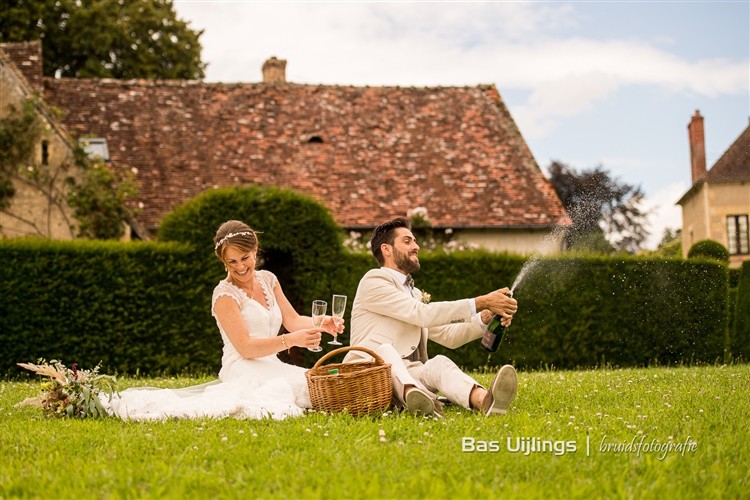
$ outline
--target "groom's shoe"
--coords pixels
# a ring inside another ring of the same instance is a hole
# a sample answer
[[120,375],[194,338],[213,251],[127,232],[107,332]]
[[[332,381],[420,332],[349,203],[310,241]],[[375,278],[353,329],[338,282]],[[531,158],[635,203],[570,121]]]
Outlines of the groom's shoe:
[[482,412],[487,416],[497,414],[506,414],[511,403],[517,394],[518,384],[516,371],[512,365],[504,365],[497,373],[489,387],[481,408]]
[[432,416],[435,412],[435,404],[433,398],[426,392],[416,387],[410,387],[405,392],[404,402],[407,410],[414,413],[420,413],[426,416]]

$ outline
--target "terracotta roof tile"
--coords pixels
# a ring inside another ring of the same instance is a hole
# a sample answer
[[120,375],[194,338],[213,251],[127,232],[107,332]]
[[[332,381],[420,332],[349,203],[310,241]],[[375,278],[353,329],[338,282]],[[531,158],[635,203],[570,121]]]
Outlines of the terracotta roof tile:
[[724,182],[745,181],[750,180],[750,126],[748,126],[717,161],[707,173],[707,180],[714,182]]
[[26,42],[0,43],[0,51],[4,51],[8,57],[25,77],[34,90],[38,91],[42,91],[42,76],[43,72],[42,65],[42,47],[40,41]]
[[208,189],[240,184],[277,185],[309,194],[327,205],[338,223],[349,228],[367,228],[419,206],[426,207],[434,227],[545,227],[567,219],[558,197],[543,175],[494,86],[417,88],[274,84],[219,84],[190,81],[44,79],[46,101],[64,110],[63,122],[73,134],[107,138],[112,162],[137,169],[141,186],[139,201],[144,205],[139,222],[153,229],[172,207]]

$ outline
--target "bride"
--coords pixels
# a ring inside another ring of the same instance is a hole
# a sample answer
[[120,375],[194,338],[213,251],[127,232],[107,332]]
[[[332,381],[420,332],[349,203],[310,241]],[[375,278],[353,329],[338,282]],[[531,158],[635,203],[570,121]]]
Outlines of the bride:
[[[159,420],[169,418],[231,417],[240,418],[283,418],[300,415],[311,406],[304,368],[282,362],[276,354],[295,346],[310,348],[320,345],[322,330],[330,333],[343,331],[343,324],[335,323],[329,315],[320,328],[313,327],[311,317],[299,315],[285,296],[275,275],[269,271],[255,269],[259,245],[255,231],[242,221],[230,220],[219,226],[214,240],[215,254],[224,264],[228,274],[213,290],[211,313],[215,318],[224,343],[219,381],[181,389],[130,388],[113,397],[111,401],[102,395],[102,403],[109,413],[124,419],[141,420]],[[289,333],[277,335],[282,324]]]

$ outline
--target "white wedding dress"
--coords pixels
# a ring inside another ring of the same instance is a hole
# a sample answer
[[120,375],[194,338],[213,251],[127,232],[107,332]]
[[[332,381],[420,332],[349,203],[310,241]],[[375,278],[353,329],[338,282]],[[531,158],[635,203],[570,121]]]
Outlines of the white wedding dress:
[[[135,388],[128,389],[114,396],[110,402],[105,395],[99,397],[108,413],[126,420],[162,420],[170,418],[216,418],[231,417],[245,419],[271,418],[278,419],[302,415],[305,409],[311,406],[304,368],[284,363],[274,355],[253,359],[245,359],[238,353],[217,320],[224,345],[219,380],[196,386],[181,389]],[[268,307],[248,297],[245,292],[226,280],[222,280],[214,289],[212,300],[212,314],[215,318],[214,306],[218,298],[226,296],[236,301],[250,333],[255,338],[277,336],[282,323],[282,315],[272,291],[277,282],[275,275],[268,271],[256,271],[256,279],[261,285]]]

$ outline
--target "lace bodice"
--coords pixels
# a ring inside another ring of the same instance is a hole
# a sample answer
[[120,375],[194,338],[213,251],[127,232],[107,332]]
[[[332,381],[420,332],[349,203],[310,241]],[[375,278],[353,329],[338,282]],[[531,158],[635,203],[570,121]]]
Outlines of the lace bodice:
[[277,336],[282,324],[282,316],[274,295],[273,290],[277,283],[277,279],[271,271],[261,270],[255,272],[256,280],[261,286],[268,307],[249,297],[242,289],[225,279],[219,282],[213,293],[211,310],[219,328],[224,343],[222,364],[223,368],[241,358],[234,347],[216,316],[214,308],[216,301],[222,297],[229,297],[238,304],[242,316],[248,328],[248,332],[251,337],[259,338]]

